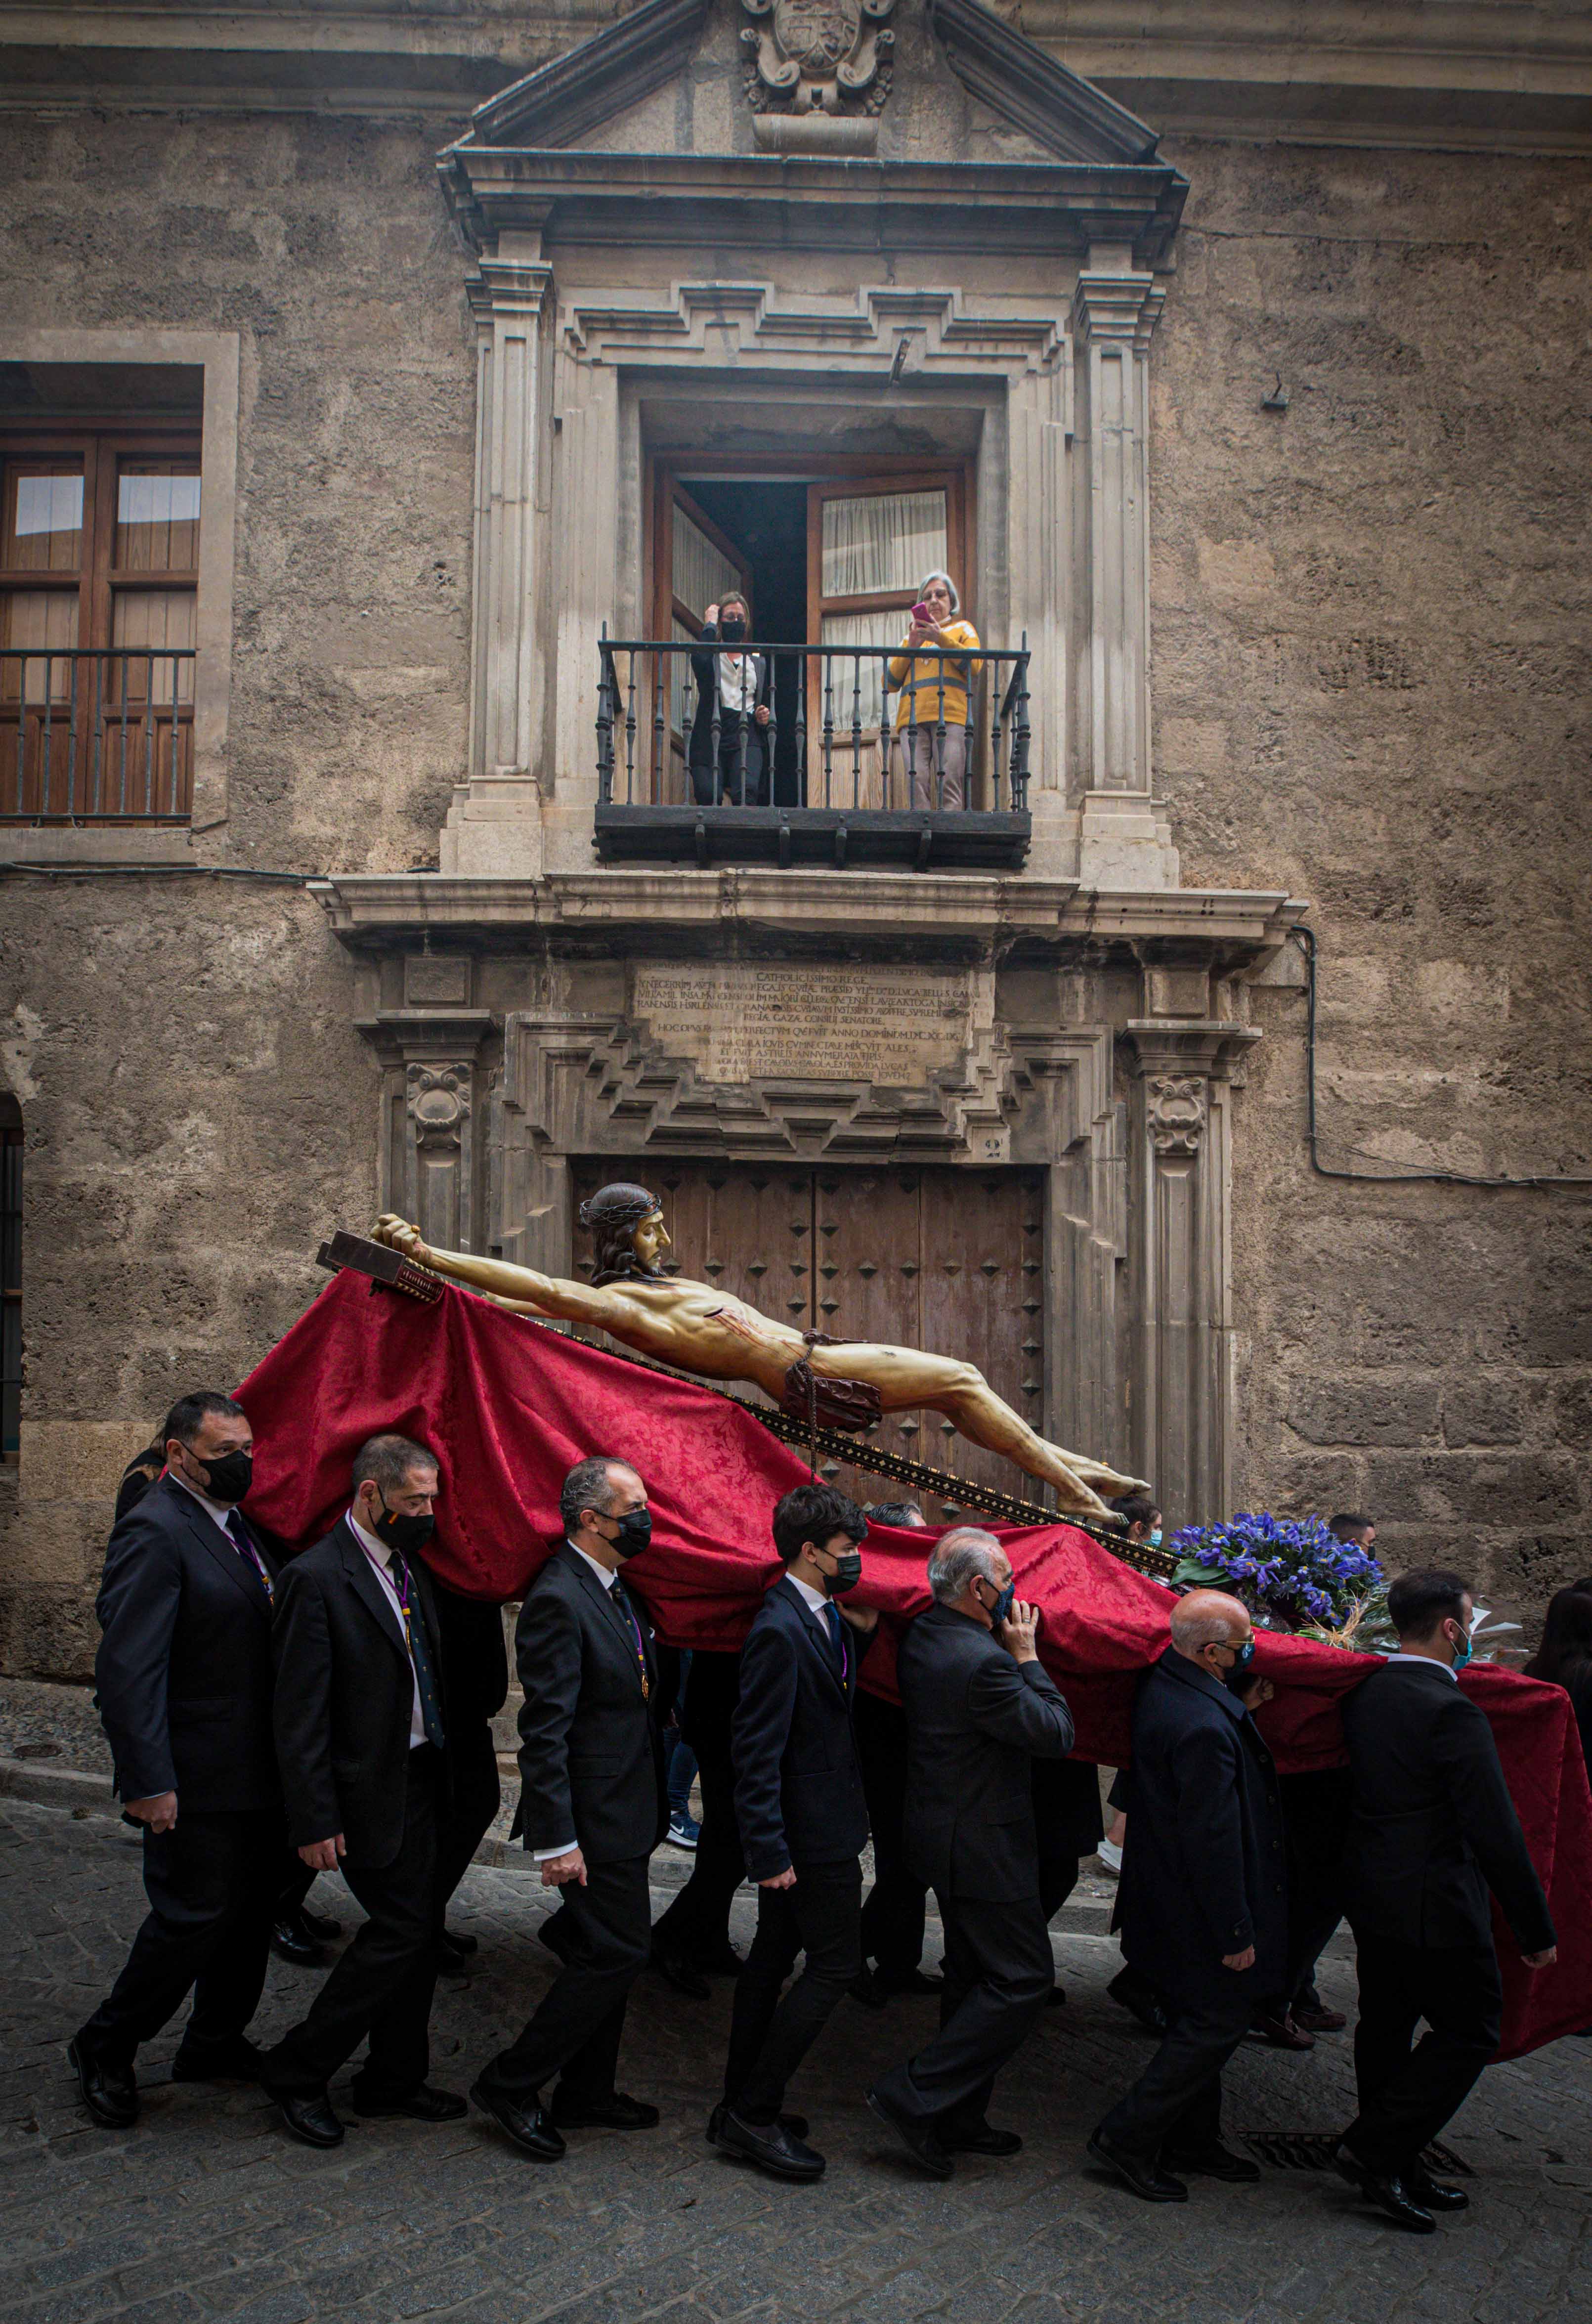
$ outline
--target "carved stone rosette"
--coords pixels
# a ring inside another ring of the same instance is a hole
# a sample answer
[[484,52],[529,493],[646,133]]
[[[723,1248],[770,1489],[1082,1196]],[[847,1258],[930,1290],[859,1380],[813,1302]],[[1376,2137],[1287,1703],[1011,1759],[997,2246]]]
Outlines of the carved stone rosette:
[[877,115],[887,99],[892,76],[894,35],[886,24],[896,0],[741,0],[750,23],[741,30],[747,91],[753,112]]
[[1207,1115],[1205,1083],[1199,1076],[1150,1076],[1146,1090],[1146,1125],[1156,1152],[1163,1156],[1193,1156],[1198,1152],[1205,1132]]

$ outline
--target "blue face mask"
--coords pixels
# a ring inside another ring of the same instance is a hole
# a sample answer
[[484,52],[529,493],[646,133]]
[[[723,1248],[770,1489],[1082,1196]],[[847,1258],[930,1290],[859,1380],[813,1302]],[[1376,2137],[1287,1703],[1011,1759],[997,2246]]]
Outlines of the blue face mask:
[[993,1606],[986,1609],[989,1616],[993,1632],[998,1633],[1002,1623],[1008,1618],[1015,1598],[1015,1579],[1000,1591]]
[[1457,1674],[1465,1669],[1473,1658],[1474,1647],[1472,1637],[1467,1633],[1460,1646],[1456,1652],[1452,1667]]
[[1247,1683],[1255,1658],[1256,1649],[1254,1638],[1252,1635],[1240,1648],[1237,1649],[1235,1662],[1224,1674],[1224,1683],[1231,1690],[1239,1691]]
[[1151,1530],[1147,1536],[1147,1545],[1153,1548],[1161,1546],[1163,1537],[1163,1530],[1161,1526],[1157,1526]]

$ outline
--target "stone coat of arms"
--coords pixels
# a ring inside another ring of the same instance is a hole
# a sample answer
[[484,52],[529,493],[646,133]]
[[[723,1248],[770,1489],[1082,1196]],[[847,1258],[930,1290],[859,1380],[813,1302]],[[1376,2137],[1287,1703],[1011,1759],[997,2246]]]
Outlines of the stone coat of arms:
[[747,86],[754,110],[877,114],[884,103],[891,78],[894,35],[886,24],[896,0],[741,0],[751,22],[740,36],[747,52]]

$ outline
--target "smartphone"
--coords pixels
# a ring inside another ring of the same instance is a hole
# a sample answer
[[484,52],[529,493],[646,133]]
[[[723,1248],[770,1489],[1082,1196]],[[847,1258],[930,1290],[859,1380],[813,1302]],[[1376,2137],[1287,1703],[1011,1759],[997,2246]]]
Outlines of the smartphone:
[[912,608],[912,622],[921,627],[931,628],[935,626],[935,617],[926,604],[920,602]]

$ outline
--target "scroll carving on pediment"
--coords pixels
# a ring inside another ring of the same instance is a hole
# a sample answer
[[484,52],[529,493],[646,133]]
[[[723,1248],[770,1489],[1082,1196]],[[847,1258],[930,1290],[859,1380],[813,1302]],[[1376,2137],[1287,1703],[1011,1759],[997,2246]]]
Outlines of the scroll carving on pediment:
[[1147,1118],[1151,1139],[1156,1153],[1165,1157],[1192,1157],[1198,1153],[1206,1130],[1207,1104],[1205,1084],[1198,1075],[1182,1076],[1152,1076],[1147,1084]]
[[741,31],[747,93],[754,113],[778,113],[878,115],[887,100],[892,78],[894,34],[887,23],[896,0],[741,0],[750,22]]

